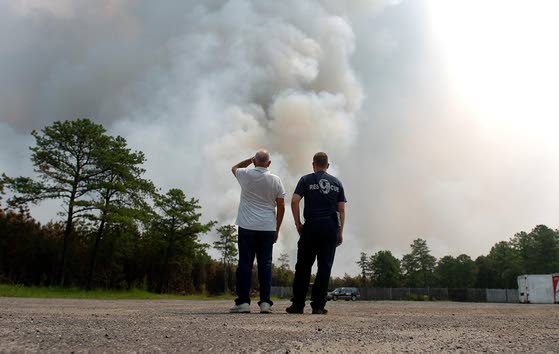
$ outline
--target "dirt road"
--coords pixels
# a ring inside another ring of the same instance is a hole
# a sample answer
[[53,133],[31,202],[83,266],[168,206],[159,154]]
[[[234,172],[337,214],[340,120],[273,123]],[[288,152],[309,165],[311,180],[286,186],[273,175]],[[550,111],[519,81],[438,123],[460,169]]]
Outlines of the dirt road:
[[[288,302],[279,302],[274,305],[276,313],[271,315],[251,314],[229,314],[225,312],[232,304],[227,301],[77,300],[0,298],[0,351],[85,351],[202,351],[207,352],[270,351],[283,352],[320,351],[525,351],[559,351],[559,305],[485,304],[438,302],[329,302],[330,313],[325,316],[311,315],[308,311],[303,315],[289,315],[283,312]],[[253,312],[258,308],[254,302]]]

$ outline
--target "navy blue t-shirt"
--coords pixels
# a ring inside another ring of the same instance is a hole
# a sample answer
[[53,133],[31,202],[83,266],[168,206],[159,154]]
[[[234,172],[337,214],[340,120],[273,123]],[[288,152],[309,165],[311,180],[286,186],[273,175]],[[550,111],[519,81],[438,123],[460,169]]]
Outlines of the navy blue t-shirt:
[[334,217],[338,211],[337,204],[340,202],[347,202],[342,184],[336,177],[330,175],[323,170],[318,172],[302,176],[297,185],[294,193],[299,195],[305,199],[304,204],[304,210],[303,214],[306,221],[330,217]]

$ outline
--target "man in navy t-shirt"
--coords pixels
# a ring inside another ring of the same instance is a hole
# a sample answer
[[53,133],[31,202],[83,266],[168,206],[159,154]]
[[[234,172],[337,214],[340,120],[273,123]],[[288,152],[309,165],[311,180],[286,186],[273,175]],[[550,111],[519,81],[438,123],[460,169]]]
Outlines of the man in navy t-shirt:
[[[318,264],[318,269],[315,281],[312,288],[311,305],[313,314],[327,314],[325,307],[328,285],[336,248],[343,242],[343,230],[345,218],[345,206],[346,200],[343,186],[337,178],[328,174],[327,170],[329,166],[328,157],[323,151],[313,155],[313,167],[314,173],[303,176],[298,183],[292,199],[291,206],[296,226],[300,236],[298,243],[297,261],[293,286],[293,292],[292,305],[285,310],[289,313],[303,313],[307,291],[309,286],[312,266],[316,258]],[[301,223],[300,212],[300,200],[305,198],[303,215],[305,223]]]

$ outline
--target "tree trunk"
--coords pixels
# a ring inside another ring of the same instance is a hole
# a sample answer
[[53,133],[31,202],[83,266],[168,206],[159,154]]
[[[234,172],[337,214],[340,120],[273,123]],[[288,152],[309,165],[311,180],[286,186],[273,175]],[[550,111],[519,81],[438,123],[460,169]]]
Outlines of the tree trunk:
[[86,285],[86,290],[90,290],[91,288],[91,284],[95,266],[96,262],[96,258],[100,242],[102,238],[104,231],[106,221],[105,220],[105,216],[103,216],[99,227],[97,231],[93,249],[92,251],[91,258],[90,266]]
[[107,212],[109,205],[110,201],[108,195],[108,191],[105,197],[105,202],[104,209],[102,212],[100,225],[97,231],[93,249],[92,251],[91,258],[90,267],[87,279],[86,285],[86,289],[89,290],[91,289],[91,284],[95,266],[96,262],[96,258],[100,242],[103,236],[106,223],[107,216]]
[[68,207],[68,215],[66,223],[63,239],[63,248],[61,261],[60,268],[60,286],[64,288],[65,282],[66,272],[65,272],[67,256],[68,256],[68,250],[70,245],[70,241],[73,225],[73,214],[76,191],[76,188],[74,187],[71,194]]
[[226,258],[223,258],[223,262],[224,280],[224,293],[228,293],[228,275],[229,277],[227,265],[225,259]]
[[169,266],[169,260],[171,256],[172,251],[174,234],[174,229],[169,240],[169,243],[164,257],[163,268],[161,276],[161,279],[157,292],[161,294],[163,290],[163,288],[167,289],[168,288]]

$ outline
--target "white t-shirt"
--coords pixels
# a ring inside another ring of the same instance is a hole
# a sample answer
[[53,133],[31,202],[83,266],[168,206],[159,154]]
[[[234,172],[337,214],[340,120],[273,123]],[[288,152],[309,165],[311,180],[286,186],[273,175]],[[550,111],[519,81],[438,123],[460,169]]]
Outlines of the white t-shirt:
[[267,168],[261,167],[256,167],[251,169],[243,168],[236,169],[236,177],[241,187],[241,193],[236,224],[241,227],[249,230],[264,231],[276,231],[276,215],[275,211],[276,205],[276,198],[285,198],[285,191],[281,180],[278,176],[271,174]]

